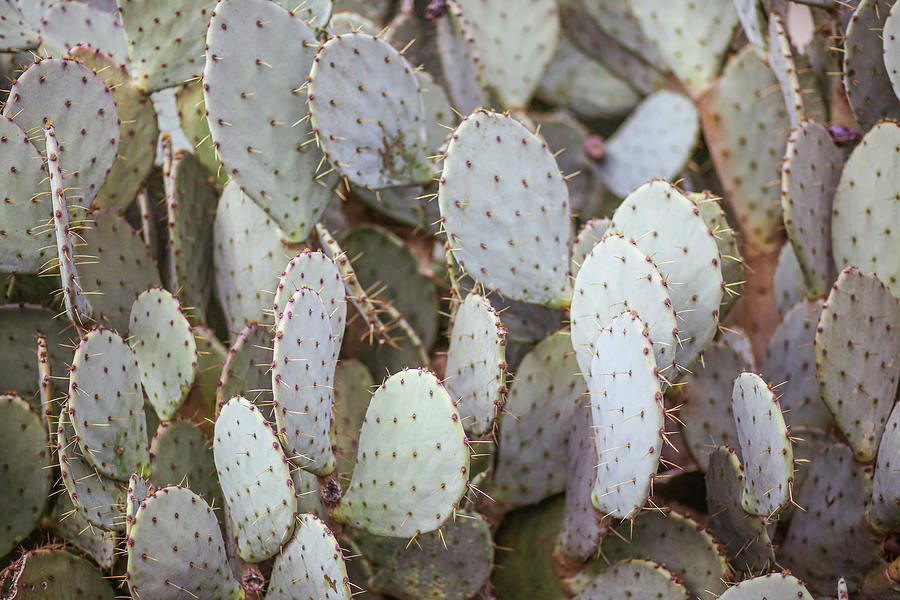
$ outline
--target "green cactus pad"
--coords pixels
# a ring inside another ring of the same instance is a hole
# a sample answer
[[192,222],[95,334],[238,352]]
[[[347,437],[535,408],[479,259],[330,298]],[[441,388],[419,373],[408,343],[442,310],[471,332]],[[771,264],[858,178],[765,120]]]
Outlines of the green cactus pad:
[[629,600],[633,598],[655,598],[659,600],[688,600],[687,591],[675,575],[653,562],[635,559],[629,559],[612,565],[594,577],[573,599],[578,600],[594,600],[601,598],[612,600]]
[[371,35],[375,35],[379,33],[380,27],[372,20],[364,16],[352,11],[342,11],[334,14],[328,22],[327,29],[330,36],[342,35],[347,33],[356,32],[363,32]]
[[871,499],[872,480],[854,460],[852,450],[842,443],[821,450],[812,457],[807,476],[795,501],[806,510],[794,512],[787,535],[778,552],[779,562],[803,579],[817,595],[829,595],[833,592],[836,573],[844,574],[851,592],[855,592],[863,574],[885,562],[880,558],[881,544],[872,537],[867,521],[866,506]]
[[[678,402],[684,402],[677,416],[684,424],[682,431],[691,455],[702,469],[706,470],[711,451],[718,445],[734,446],[739,454],[737,429],[733,416],[730,398],[733,388],[733,380],[743,372],[756,370],[753,360],[738,348],[739,341],[733,337],[723,336],[710,344],[704,354],[703,363],[695,365],[691,373],[686,375]],[[749,343],[743,333],[737,333],[743,342]]]
[[[120,125],[113,96],[99,76],[74,59],[44,59],[34,64],[21,74],[12,87],[2,113],[25,131],[32,131],[43,127],[45,118],[52,122],[60,145],[59,162],[65,174],[67,197],[70,204],[86,207],[90,205],[110,170],[115,158],[120,136]],[[38,137],[34,140],[39,150],[44,148],[44,141]],[[73,221],[84,215],[73,215]]]
[[446,91],[429,73],[419,70],[416,74],[419,84],[419,89],[423,99],[425,110],[426,134],[426,147],[431,155],[439,153],[442,145],[450,133],[447,127],[456,127],[457,119],[453,111]]
[[182,599],[186,596],[223,600],[244,598],[243,592],[228,568],[224,542],[215,514],[205,501],[188,489],[173,486],[161,489],[146,498],[141,504],[130,532],[127,546],[128,556],[126,579],[133,597],[166,600]]
[[209,123],[206,117],[206,110],[203,92],[203,85],[201,80],[193,80],[177,88],[175,99],[177,111],[181,128],[193,148],[194,153],[209,173],[215,176],[220,184],[224,185],[227,181],[228,177],[219,160],[210,133]]
[[780,251],[774,276],[774,291],[777,308],[782,317],[788,313],[793,306],[804,300],[806,291],[803,274],[796,254],[791,243],[787,241]]
[[[40,20],[28,20],[22,13],[16,0],[1,0],[0,5],[0,51],[11,52],[37,48],[41,41],[40,35],[33,28],[37,28]],[[38,7],[39,12],[42,7]]]
[[869,131],[852,153],[845,166],[834,199],[832,221],[832,240],[835,263],[839,269],[852,265],[877,275],[895,295],[900,295],[900,255],[889,224],[900,218],[895,198],[900,192],[899,168],[895,157],[900,146],[900,125],[894,122],[882,122]]
[[424,101],[419,90],[419,83],[406,59],[386,42],[363,33],[348,33],[331,39],[318,49],[308,80],[309,111],[318,142],[326,156],[336,169],[356,185],[376,189],[401,185],[424,184],[431,180],[433,171],[427,155]]
[[354,359],[344,359],[338,363],[334,376],[334,409],[337,468],[340,474],[348,476],[352,473],[355,466],[358,448],[359,436],[375,384],[373,377],[365,365]]
[[[94,206],[122,211],[133,202],[140,187],[153,169],[159,132],[155,110],[150,98],[136,88],[123,62],[127,59],[127,49],[124,58],[118,59],[91,46],[77,45],[68,52],[70,56],[96,72],[111,91],[121,123],[118,153],[110,171],[100,188],[94,201]],[[72,5],[78,2],[68,2],[54,7]]]
[[843,165],[843,155],[824,126],[814,121],[804,119],[792,132],[788,141],[781,181],[781,200],[785,227],[803,273],[808,296],[813,298],[823,296],[835,277],[831,240],[832,205]]
[[779,84],[786,106],[792,129],[796,128],[806,115],[798,72],[795,66],[791,44],[782,15],[777,12],[770,12],[769,17],[768,35],[770,51],[769,56],[769,62]]
[[722,543],[732,565],[740,572],[763,572],[776,563],[772,544],[764,518],[751,516],[742,507],[742,490],[745,480],[743,469],[739,458],[732,449],[726,446],[716,446],[709,455],[706,476],[706,496],[709,518],[707,525],[714,536]]
[[224,189],[217,208],[214,229],[214,256],[216,290],[223,309],[228,330],[233,333],[239,332],[252,321],[261,322],[272,321],[267,317],[272,305],[272,293],[276,289],[279,272],[295,253],[280,242],[281,232],[271,218],[242,192],[238,184],[232,180]]
[[86,458],[103,474],[124,481],[134,472],[143,472],[149,464],[146,425],[142,400],[140,371],[135,355],[127,343],[114,332],[101,328],[90,331],[81,341],[76,349],[70,370],[68,402],[69,416]]
[[68,0],[64,3],[57,3],[51,6],[41,19],[41,47],[44,52],[59,57],[69,54],[68,51],[77,44],[86,44],[105,52],[120,64],[128,61],[128,45],[121,23],[115,14],[97,8],[85,2]]
[[816,358],[813,344],[822,308],[822,301],[811,302],[801,301],[785,314],[783,319],[770,340],[763,363],[762,374],[777,387],[772,387],[779,396],[779,403],[782,407],[785,420],[789,426],[806,426],[825,430],[832,424],[832,416],[821,399],[819,387],[815,372]]
[[329,23],[332,16],[333,5],[332,0],[309,0],[291,10],[300,16],[310,27],[319,28],[323,28]]
[[406,186],[381,190],[371,191],[354,186],[355,195],[365,204],[395,220],[415,228],[427,229],[436,232],[440,219],[438,203],[429,194],[438,188],[434,182],[428,186]]
[[570,110],[585,118],[618,118],[625,115],[640,102],[640,95],[626,82],[620,78],[606,65],[583,53],[567,36],[560,39],[552,60],[544,72],[537,92],[539,97]]
[[469,435],[478,437],[491,430],[502,402],[502,397],[506,387],[505,364],[505,332],[501,323],[488,300],[476,294],[469,294],[458,308],[451,329],[444,384],[451,396],[456,402],[464,427]]
[[233,342],[223,365],[216,392],[217,404],[219,410],[229,400],[236,396],[242,396],[252,400],[259,407],[265,407],[264,412],[270,420],[275,420],[272,411],[272,378],[270,372],[272,361],[272,349],[273,333],[270,327],[253,322],[241,331]]
[[661,5],[651,0],[631,0],[629,4],[644,32],[659,50],[663,59],[693,95],[697,96],[719,72],[723,58],[730,45],[733,31],[738,23],[738,17],[733,2],[717,2],[710,4],[701,4],[688,0],[679,0]]
[[303,597],[321,600],[350,600],[352,593],[340,546],[332,533],[325,524],[313,515],[305,514],[298,517],[298,524],[293,538],[275,560],[266,596],[266,600],[292,600]]
[[294,518],[297,512],[295,491],[290,472],[291,466],[276,435],[267,424],[259,410],[249,401],[241,397],[235,397],[228,401],[221,410],[216,421],[213,445],[216,468],[229,516],[234,527],[241,559],[250,562],[258,562],[277,554],[282,546],[288,542],[294,529]]
[[335,458],[332,447],[334,437],[332,415],[334,374],[338,353],[332,335],[332,328],[328,310],[315,290],[301,286],[291,297],[285,306],[275,332],[272,368],[272,386],[277,427],[294,464],[319,475],[327,475],[335,469]]
[[611,225],[611,221],[608,219],[594,218],[585,223],[576,236],[572,248],[572,266],[573,272],[577,272],[596,244],[600,242]]
[[[713,598],[725,589],[725,581],[729,572],[726,560],[716,542],[706,530],[693,520],[674,511],[650,510],[644,511],[631,523],[626,521],[617,530],[620,535],[607,535],[601,547],[601,553],[609,562],[630,558],[643,558],[656,562],[682,580],[692,597],[703,599]],[[605,569],[608,563],[602,558],[591,563],[579,577],[590,576]]]
[[514,11],[505,5],[475,0],[456,0],[470,26],[468,41],[474,48],[473,54],[482,57],[484,80],[505,108],[521,108],[527,105],[542,74],[547,67],[555,51],[560,32],[560,23],[556,3],[552,0],[534,0],[518,5]]
[[126,494],[125,509],[125,529],[126,535],[130,534],[130,530],[134,524],[137,512],[145,498],[151,493],[151,484],[143,478],[134,473],[129,480]]
[[81,235],[85,245],[75,244],[75,254],[90,257],[79,264],[79,273],[94,312],[94,318],[103,325],[124,334],[128,328],[131,308],[138,295],[149,288],[160,285],[159,274],[156,263],[139,235],[133,231],[126,220],[110,212],[101,210],[90,213],[89,225]]
[[768,43],[764,33],[765,27],[765,15],[761,9],[758,0],[736,0],[734,4],[741,27],[748,41],[764,51],[768,48]]
[[469,470],[469,452],[464,432],[451,399],[434,375],[424,370],[404,370],[389,377],[372,397],[360,435],[356,466],[347,492],[333,513],[335,519],[375,534],[393,537],[407,537],[436,530],[448,519],[467,489]]
[[[684,167],[690,157],[697,140],[699,129],[699,115],[692,101],[679,93],[663,90],[647,97],[605,143],[606,155],[594,170],[608,189],[615,195],[623,198],[635,189],[654,177],[669,178],[676,176]],[[635,160],[638,155],[641,159]]]
[[214,407],[216,403],[216,392],[219,380],[228,351],[225,346],[216,336],[215,332],[207,326],[199,325],[192,328],[198,354],[198,362],[194,384],[197,394],[206,407]]
[[793,454],[787,428],[777,399],[774,393],[758,375],[751,373],[743,373],[735,379],[732,397],[732,410],[737,427],[737,431],[745,475],[742,502],[742,506],[748,513],[768,517],[786,505],[791,496],[793,465]]
[[291,241],[305,240],[332,196],[333,177],[316,177],[323,156],[309,134],[310,128],[305,119],[307,108],[303,87],[318,45],[313,30],[297,15],[269,0],[222,0],[217,6],[207,34],[208,48],[203,83],[210,132],[217,151],[228,173],[283,231],[284,236]]
[[499,451],[496,461],[494,476],[487,493],[503,507],[512,508],[535,503],[566,488],[566,471],[569,453],[571,419],[586,388],[573,353],[571,338],[567,332],[561,331],[540,342],[522,360],[507,399],[506,408],[499,421]]
[[[444,225],[455,261],[477,281],[511,299],[557,307],[568,304],[571,294],[568,273],[570,237],[570,207],[564,178],[545,143],[511,117],[481,110],[466,118],[453,134],[446,151],[438,198]],[[483,158],[491,156],[514,155],[518,159],[495,164]],[[494,198],[505,198],[504,202],[496,202]]]
[[589,391],[595,443],[599,462],[591,498],[593,505],[604,514],[621,519],[632,519],[639,513],[649,495],[653,477],[658,469],[664,428],[664,408],[652,343],[644,324],[634,313],[623,313],[610,320],[608,327],[601,329],[595,342],[590,371]]
[[194,155],[180,150],[173,158],[168,177],[166,199],[169,237],[167,275],[169,289],[177,290],[177,296],[182,303],[190,307],[196,317],[201,320],[205,319],[207,306],[212,294],[214,270],[212,266],[213,246],[213,223],[210,217],[215,212],[218,199],[216,190],[200,160]]
[[274,303],[275,322],[280,321],[284,309],[295,292],[303,287],[307,287],[317,292],[325,306],[331,325],[333,342],[336,354],[341,348],[346,322],[347,303],[344,282],[338,269],[334,262],[321,252],[306,251],[298,254],[289,261],[278,283]]
[[450,1],[447,5],[448,9],[445,18],[438,19],[436,27],[437,47],[440,58],[443,76],[447,83],[447,91],[456,110],[462,114],[467,114],[487,104],[484,77],[484,65],[481,58],[475,51],[474,44],[469,42],[472,37],[472,27],[456,2]]
[[3,201],[0,205],[0,220],[3,224],[3,230],[0,234],[0,271],[18,273],[38,272],[52,257],[56,256],[53,229],[45,226],[52,214],[50,195],[46,195],[43,181],[46,177],[44,163],[39,152],[30,142],[27,135],[17,124],[7,117],[0,117],[0,139],[4,145],[0,161],[0,184],[3,190]]
[[212,0],[169,0],[163,4],[155,0],[117,0],[118,8],[128,40],[132,74],[137,86],[141,89],[150,92],[179,85],[199,74],[203,68],[204,34],[216,3]]
[[730,59],[717,83],[698,100],[703,132],[730,207],[734,213],[745,240],[750,246],[766,251],[775,251],[781,222],[778,182],[780,178],[786,133],[789,129],[789,122],[783,98],[779,92],[776,77],[753,46],[749,44]]
[[62,479],[68,494],[79,511],[87,520],[96,525],[114,531],[124,531],[126,523],[124,514],[126,498],[126,490],[121,482],[102,475],[85,459],[82,448],[67,415],[65,409],[60,416],[57,434],[57,451]]
[[653,260],[665,281],[677,317],[678,341],[675,350],[675,360],[681,367],[689,367],[702,349],[713,337],[717,329],[719,310],[724,291],[720,256],[714,235],[702,218],[696,205],[685,197],[673,186],[663,181],[655,180],[641,186],[626,198],[613,215],[611,230],[634,240],[638,249]]
[[569,437],[569,452],[566,479],[566,511],[561,530],[555,544],[554,553],[563,557],[565,561],[583,563],[593,556],[607,530],[601,514],[596,510],[590,500],[595,481],[598,459],[590,405],[578,405],[572,416]]
[[60,493],[50,516],[52,531],[94,560],[103,569],[111,569],[115,564],[116,533],[96,527],[79,512],[68,493]]
[[882,31],[890,11],[891,1],[881,0],[860,0],[846,28],[846,37],[844,41],[843,78],[847,99],[859,124],[865,129],[869,129],[881,119],[888,118],[900,118],[900,99],[893,92],[890,79],[883,56]]
[[664,61],[656,44],[654,44],[644,31],[642,26],[637,17],[630,0],[581,0],[587,14],[594,22],[599,29],[607,34],[617,43],[623,46],[628,50],[642,57],[649,63],[658,68],[664,68]]
[[214,507],[221,506],[220,494],[213,453],[200,428],[195,424],[181,419],[172,421],[161,423],[150,444],[150,479],[158,488],[170,485],[181,485],[189,488]]
[[900,521],[900,472],[895,465],[900,455],[900,410],[895,406],[888,420],[880,443],[874,472],[872,502],[868,512],[871,520],[879,529],[893,529]]
[[813,597],[798,578],[786,573],[772,573],[745,580],[729,588],[720,596],[720,600],[763,600],[767,598],[788,598],[800,600],[813,600]]
[[589,374],[594,343],[601,327],[606,327],[614,316],[626,310],[634,311],[647,326],[654,344],[653,350],[657,363],[664,375],[674,362],[676,350],[676,316],[667,286],[653,262],[638,249],[635,243],[617,235],[607,235],[586,257],[575,279],[575,293],[571,303],[572,343],[581,372],[586,378]]
[[852,266],[841,271],[823,308],[815,337],[816,369],[822,397],[859,461],[873,461],[887,419],[893,405],[899,383],[894,361],[900,350],[900,339],[894,333],[900,325],[900,303],[877,277],[863,273]]
[[598,186],[591,168],[591,160],[584,148],[591,132],[570,113],[562,110],[558,110],[548,113],[530,113],[529,116],[536,125],[535,132],[539,127],[539,135],[544,139],[555,156],[559,167],[564,173],[573,174],[567,181],[572,214],[586,220],[601,210],[601,205],[606,196],[605,190]]
[[62,321],[54,319],[54,312],[46,308],[30,305],[9,305],[0,307],[0,338],[3,344],[6,365],[0,372],[0,391],[14,391],[22,398],[38,407],[38,393],[40,381],[37,334],[42,333],[46,338],[53,378],[64,379],[66,374],[64,359],[68,359],[68,350],[61,346],[68,338],[63,332],[67,324]]
[[684,194],[696,204],[700,211],[700,215],[712,233],[718,247],[721,260],[720,266],[725,286],[720,310],[719,321],[723,320],[739,297],[744,279],[744,265],[738,245],[736,235],[729,225],[725,212],[719,203],[721,199],[706,191],[702,193],[690,193]]
[[115,596],[104,575],[91,564],[87,559],[73,555],[60,548],[48,547],[30,551],[19,558],[0,577],[0,581],[6,582],[11,575],[11,586],[9,598],[20,600],[68,600],[74,595],[85,600],[114,600]]
[[50,489],[49,451],[46,430],[37,413],[22,399],[13,395],[1,395],[0,400],[0,470],[3,474],[4,485],[0,488],[0,503],[6,507],[0,514],[0,555],[5,555],[30,533],[44,509]]
[[140,379],[149,401],[162,421],[173,420],[191,388],[199,359],[192,331],[177,299],[167,291],[157,287],[141,293],[132,306],[130,319],[129,340],[140,370]]
[[896,11],[892,8],[884,23],[882,36],[883,42],[884,66],[891,83],[895,95],[900,99],[900,44],[900,11],[895,2]]

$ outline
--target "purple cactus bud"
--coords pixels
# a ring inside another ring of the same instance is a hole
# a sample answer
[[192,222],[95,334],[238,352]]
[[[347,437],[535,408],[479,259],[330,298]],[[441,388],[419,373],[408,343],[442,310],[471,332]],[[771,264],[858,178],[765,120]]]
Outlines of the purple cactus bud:
[[591,135],[586,138],[583,146],[585,154],[590,158],[596,160],[602,160],[606,154],[605,144],[603,138],[597,135]]
[[425,18],[429,20],[435,20],[443,16],[447,10],[447,4],[446,0],[431,0],[428,5],[425,11]]
[[842,146],[854,145],[861,139],[863,135],[861,131],[843,126],[837,125],[832,125],[828,127],[828,131],[837,145]]

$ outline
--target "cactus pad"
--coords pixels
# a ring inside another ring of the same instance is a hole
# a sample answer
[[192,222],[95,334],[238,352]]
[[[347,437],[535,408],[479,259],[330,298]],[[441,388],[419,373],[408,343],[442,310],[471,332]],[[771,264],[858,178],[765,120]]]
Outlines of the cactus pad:
[[456,110],[464,114],[468,114],[476,109],[486,105],[487,101],[484,86],[484,67],[482,59],[476,52],[473,43],[468,42],[472,37],[472,26],[465,17],[456,2],[447,3],[447,13],[444,18],[438,19],[436,27],[437,46],[444,78],[447,82],[447,91]]
[[80,513],[67,493],[60,493],[50,517],[54,534],[64,539],[96,561],[102,569],[112,569],[115,563],[116,533],[96,527]]
[[299,517],[294,537],[277,557],[273,566],[271,578],[266,595],[266,600],[291,600],[304,597],[322,600],[350,600],[352,593],[340,546],[332,533],[325,524],[313,515],[305,514]]
[[160,488],[170,485],[181,485],[189,488],[214,507],[221,506],[221,501],[213,453],[200,428],[194,423],[180,419],[161,423],[150,444],[150,479],[154,485]]
[[573,599],[578,600],[592,600],[602,597],[611,600],[628,600],[632,598],[655,598],[659,600],[684,600],[688,598],[687,591],[674,575],[662,567],[650,561],[635,559],[630,559],[614,564],[594,577]]
[[89,560],[74,555],[57,547],[47,547],[31,551],[18,558],[0,578],[4,582],[11,580],[12,588],[8,597],[20,600],[66,600],[75,595],[86,600],[112,600],[116,597],[103,574],[92,565]]
[[[229,400],[236,396],[244,396],[259,406],[272,407],[272,380],[270,372],[272,361],[272,346],[273,334],[270,327],[253,322],[241,331],[233,342],[223,365],[217,388],[217,405],[219,409]],[[263,411],[271,420],[275,418],[270,407]]]
[[106,53],[119,63],[128,61],[128,46],[124,31],[117,15],[97,8],[85,2],[70,0],[64,3],[53,4],[41,19],[41,48],[44,52],[58,57],[67,55],[69,50],[77,44],[87,44]]
[[334,437],[332,416],[334,375],[338,352],[332,337],[332,329],[328,311],[317,292],[302,286],[289,299],[278,322],[275,334],[272,370],[272,387],[274,398],[274,413],[279,432],[294,463],[318,475],[327,475],[335,469],[335,459],[332,447]]
[[900,99],[900,10],[895,3],[894,8],[892,8],[883,25],[883,39],[884,65],[895,95]]
[[886,529],[895,528],[900,519],[900,470],[895,466],[900,455],[900,410],[895,406],[888,420],[880,442],[874,474],[873,483],[872,504],[869,510],[870,519],[879,529]]
[[66,338],[62,332],[65,324],[54,320],[54,313],[45,308],[29,305],[8,305],[0,307],[0,334],[6,354],[6,366],[0,373],[0,390],[14,391],[22,398],[37,405],[37,395],[40,379],[37,349],[37,334],[42,333],[46,337],[53,377],[65,378],[64,358],[67,353],[61,346]]
[[30,49],[37,48],[41,41],[40,35],[31,27],[36,27],[37,23],[26,19],[19,7],[17,0],[1,0],[0,5],[0,49],[4,52],[13,52]]
[[489,301],[476,294],[469,294],[461,304],[454,317],[453,326],[450,332],[450,344],[447,355],[445,386],[456,403],[464,426],[468,434],[474,437],[482,435],[491,429],[496,419],[506,386],[505,367],[505,331]]
[[892,0],[861,0],[857,5],[846,29],[846,37],[844,45],[843,73],[847,99],[859,124],[866,129],[870,128],[882,118],[900,118],[900,99],[893,92],[883,56],[882,31],[890,11]]
[[770,573],[743,581],[729,588],[725,593],[720,596],[720,600],[758,600],[766,598],[788,598],[800,600],[813,600],[813,596],[809,592],[797,578],[787,573]]
[[208,48],[203,83],[210,132],[217,151],[229,174],[252,200],[262,207],[283,231],[287,239],[298,242],[306,239],[332,195],[333,178],[324,176],[319,180],[316,171],[323,157],[308,132],[306,99],[302,89],[318,45],[312,29],[297,15],[269,0],[222,0],[217,6],[207,34]]
[[601,241],[611,224],[609,219],[594,218],[585,223],[575,238],[572,249],[572,266],[573,272],[577,272],[595,245]]
[[371,374],[365,365],[354,359],[344,359],[338,363],[334,376],[334,409],[337,469],[340,474],[349,476],[353,471],[357,455],[360,430],[364,422],[372,391],[376,386]]
[[887,419],[891,411],[898,386],[896,363],[900,347],[900,305],[885,285],[874,276],[865,274],[850,266],[841,272],[823,308],[815,338],[816,370],[823,399],[858,460],[873,461]]
[[128,344],[114,332],[100,328],[93,330],[83,338],[76,349],[70,370],[68,404],[69,416],[85,457],[102,473],[115,479],[127,480],[133,472],[141,473],[147,468],[149,461],[146,426],[141,389],[140,371],[134,354]]
[[782,317],[788,313],[793,306],[804,300],[806,291],[803,274],[796,254],[790,242],[786,242],[780,250],[774,276],[773,286],[777,308]]
[[202,598],[214,598],[224,600],[243,598],[243,594],[228,567],[222,535],[214,513],[204,500],[186,488],[172,486],[161,489],[142,501],[129,535],[127,547],[128,555],[126,578],[133,597],[164,600],[184,598],[186,594]]
[[406,537],[435,530],[447,520],[467,489],[469,469],[469,453],[464,432],[451,399],[432,373],[420,370],[404,370],[389,377],[372,397],[360,435],[356,466],[347,492],[333,514],[336,519],[375,534],[393,537]]
[[719,318],[721,322],[739,297],[744,280],[744,267],[735,232],[731,229],[724,210],[720,204],[721,199],[708,192],[700,193],[689,193],[685,195],[699,207],[701,216],[713,235],[719,250],[722,275],[725,285]]
[[290,463],[281,448],[281,444],[256,407],[244,398],[236,397],[228,401],[219,413],[215,426],[213,449],[219,480],[238,543],[239,556],[245,561],[257,562],[275,555],[290,538],[294,528],[296,511],[295,491],[290,472]]
[[[446,151],[438,198],[444,225],[454,258],[474,279],[512,299],[556,307],[568,304],[571,292],[568,276],[570,233],[570,209],[565,181],[545,143],[512,118],[482,110],[467,117],[453,134]],[[498,164],[483,160],[486,155],[495,154],[517,156],[515,161]],[[491,200],[498,197],[506,199],[501,203]]]

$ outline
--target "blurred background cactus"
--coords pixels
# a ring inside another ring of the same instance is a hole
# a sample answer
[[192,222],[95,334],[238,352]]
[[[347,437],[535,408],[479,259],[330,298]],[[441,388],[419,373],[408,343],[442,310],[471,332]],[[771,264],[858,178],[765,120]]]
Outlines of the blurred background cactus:
[[900,241],[900,3],[889,0],[295,0],[0,0],[0,70],[6,82],[0,120],[0,475],[0,599],[281,599],[516,600],[900,598]]

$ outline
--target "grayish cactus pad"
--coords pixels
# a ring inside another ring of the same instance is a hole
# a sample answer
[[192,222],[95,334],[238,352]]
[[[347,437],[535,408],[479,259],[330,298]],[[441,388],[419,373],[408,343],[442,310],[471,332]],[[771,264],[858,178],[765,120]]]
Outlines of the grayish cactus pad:
[[333,534],[324,523],[310,513],[298,516],[298,524],[293,538],[275,560],[266,596],[266,600],[292,600],[305,597],[320,600],[350,600],[352,593],[341,549]]

